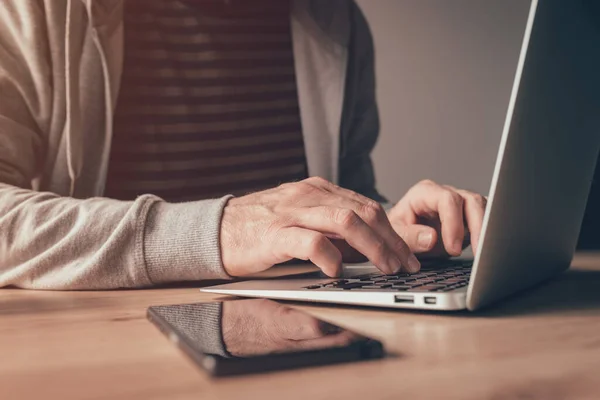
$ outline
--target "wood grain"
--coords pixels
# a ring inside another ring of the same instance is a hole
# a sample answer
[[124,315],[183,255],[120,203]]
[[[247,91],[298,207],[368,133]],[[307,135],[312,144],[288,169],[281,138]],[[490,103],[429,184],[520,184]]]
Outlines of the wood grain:
[[458,399],[600,399],[600,253],[587,253],[576,256],[571,270],[558,278],[525,294],[514,297],[491,309],[473,314],[462,312],[448,314],[294,304],[315,315],[382,340],[393,356],[381,361],[324,367],[212,381],[191,363],[145,319],[145,310],[150,305],[204,301],[218,298],[198,292],[197,287],[185,287],[130,291],[86,292],[40,292],[11,289],[0,289],[0,399],[223,399],[227,398],[296,399],[398,399],[403,398]]

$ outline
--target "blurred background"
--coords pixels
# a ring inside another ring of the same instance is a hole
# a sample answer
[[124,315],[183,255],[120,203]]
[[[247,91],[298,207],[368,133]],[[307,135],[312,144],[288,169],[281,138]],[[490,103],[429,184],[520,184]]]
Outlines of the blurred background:
[[[489,189],[530,4],[529,0],[357,0],[369,21],[375,40],[378,86],[378,96],[382,126],[381,136],[374,155],[379,190],[391,200],[397,201],[410,186],[426,177],[434,180],[487,194]],[[600,189],[596,183],[591,197],[580,243],[581,248],[600,248]]]

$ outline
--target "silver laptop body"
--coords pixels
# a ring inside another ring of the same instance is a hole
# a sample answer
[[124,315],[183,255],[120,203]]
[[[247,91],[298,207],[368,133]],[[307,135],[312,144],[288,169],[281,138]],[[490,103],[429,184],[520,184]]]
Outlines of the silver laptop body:
[[450,260],[450,266],[442,270],[436,266],[425,266],[421,276],[424,281],[441,275],[451,278],[453,283],[442,290],[398,289],[407,276],[399,276],[394,287],[384,287],[385,277],[372,266],[346,266],[342,282],[331,278],[255,280],[202,288],[203,292],[242,296],[386,307],[439,310],[477,309],[555,276],[569,267],[576,245],[600,147],[600,24],[590,5],[596,0],[532,0],[490,192],[479,251],[471,262],[465,264],[459,260]]

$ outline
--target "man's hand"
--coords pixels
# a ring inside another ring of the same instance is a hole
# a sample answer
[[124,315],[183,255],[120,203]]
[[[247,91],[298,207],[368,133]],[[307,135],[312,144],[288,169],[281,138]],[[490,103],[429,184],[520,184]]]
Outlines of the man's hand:
[[420,269],[420,264],[407,245],[392,227],[385,212],[379,203],[351,191],[339,187],[321,178],[310,178],[300,182],[285,184],[276,188],[229,200],[224,210],[221,226],[220,238],[223,266],[230,276],[242,276],[266,270],[272,266],[295,258],[312,261],[329,276],[337,276],[341,272],[342,255],[330,239],[342,239],[359,252],[363,254],[384,273],[395,273],[402,269],[413,273]]
[[223,302],[221,323],[223,341],[228,352],[233,356],[242,357],[270,354],[276,352],[289,352],[301,350],[315,350],[333,347],[339,347],[347,345],[361,338],[357,335],[319,320],[310,315],[270,300],[262,299],[231,301]]
[[459,256],[468,242],[469,235],[475,253],[478,247],[487,200],[481,195],[449,186],[440,185],[429,180],[425,180],[412,187],[402,199],[388,214],[390,220],[394,228],[410,247],[413,252],[429,256]]

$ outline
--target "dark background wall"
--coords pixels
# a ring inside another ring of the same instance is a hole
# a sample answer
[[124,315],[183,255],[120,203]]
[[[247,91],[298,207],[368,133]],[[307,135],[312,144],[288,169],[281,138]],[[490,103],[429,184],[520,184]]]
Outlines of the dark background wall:
[[[378,87],[378,97],[382,126],[381,137],[373,155],[380,190],[391,200],[399,200],[409,187],[421,179],[428,178],[466,188],[485,194],[489,189],[526,22],[531,2],[525,0],[357,0],[371,25],[375,41]],[[580,248],[600,248],[600,173],[597,172],[580,241]],[[590,13],[597,16],[600,12],[600,0],[587,0],[591,6]]]
[[579,248],[584,249],[595,249],[600,250],[600,158],[596,167],[596,172],[592,188],[588,202],[586,213],[579,241]]
[[529,0],[358,0],[370,24],[374,36],[377,68],[378,98],[382,127],[380,139],[373,155],[380,190],[391,200],[397,200],[417,181],[427,178],[486,194],[489,190],[529,10]]

